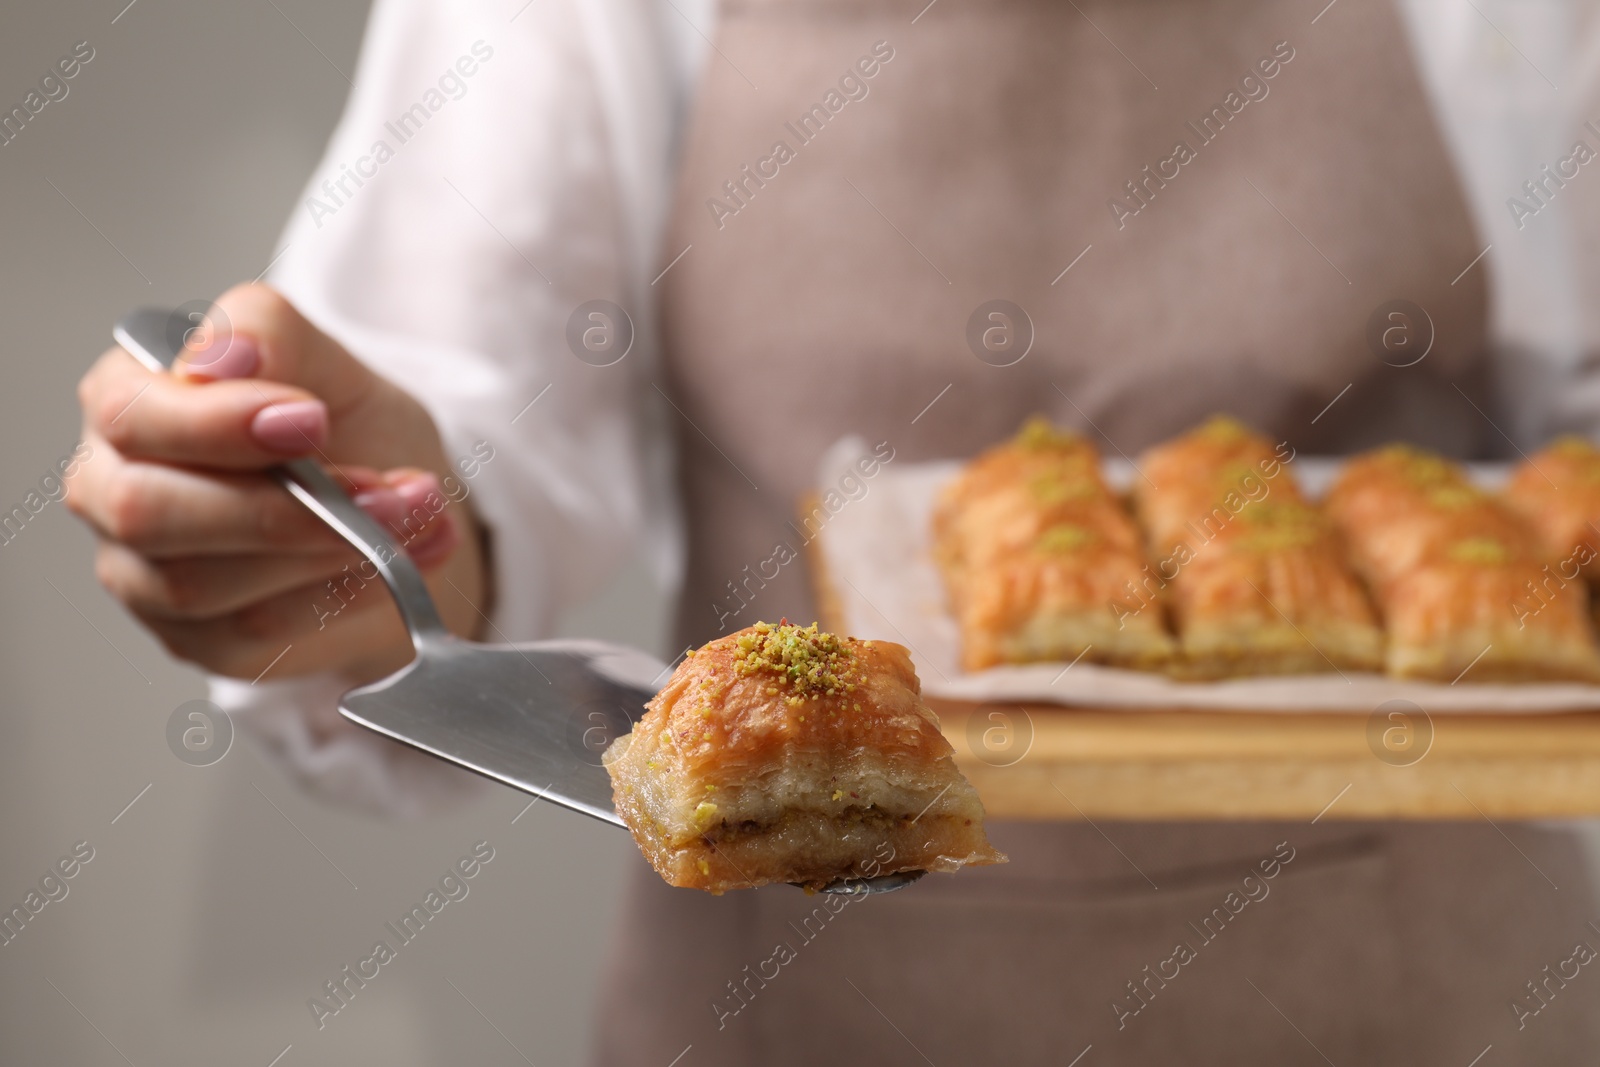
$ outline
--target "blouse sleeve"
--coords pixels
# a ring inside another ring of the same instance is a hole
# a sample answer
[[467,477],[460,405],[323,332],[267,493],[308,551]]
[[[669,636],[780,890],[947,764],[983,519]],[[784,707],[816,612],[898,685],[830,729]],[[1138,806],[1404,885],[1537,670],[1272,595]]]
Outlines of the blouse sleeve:
[[[683,65],[653,0],[541,0],[454,6],[441,0],[377,0],[346,111],[292,218],[268,279],[323,330],[427,406],[492,541],[493,640],[547,637],[556,618],[641,550],[669,588],[675,583],[680,538],[671,500],[662,413],[654,405],[655,341],[649,282],[665,208]],[[314,792],[372,810],[408,815],[475,793],[477,778],[338,719],[333,706],[352,679],[329,675],[249,685],[214,678],[213,699],[256,733]]]

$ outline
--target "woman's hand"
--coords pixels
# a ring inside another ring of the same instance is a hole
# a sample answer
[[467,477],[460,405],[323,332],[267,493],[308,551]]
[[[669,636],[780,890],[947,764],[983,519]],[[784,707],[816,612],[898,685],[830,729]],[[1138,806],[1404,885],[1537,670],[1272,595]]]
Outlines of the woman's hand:
[[394,537],[424,571],[447,626],[468,637],[479,626],[486,582],[478,529],[468,507],[450,501],[443,486],[460,487],[429,415],[414,398],[375,374],[301,316],[283,297],[263,285],[231,289],[216,302],[229,331],[186,351],[171,374],[152,374],[120,347],[105,352],[78,386],[91,455],[73,478],[66,502],[99,534],[98,579],[155,633],[174,655],[220,674],[252,680],[271,665],[274,678],[339,667],[374,679],[410,659],[410,642],[386,589],[353,549],[262,471],[295,456],[318,459]]

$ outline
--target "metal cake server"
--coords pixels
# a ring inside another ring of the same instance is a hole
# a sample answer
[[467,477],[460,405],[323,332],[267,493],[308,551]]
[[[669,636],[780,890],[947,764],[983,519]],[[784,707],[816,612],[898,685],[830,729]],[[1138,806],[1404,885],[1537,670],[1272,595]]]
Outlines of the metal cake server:
[[[364,555],[392,593],[413,641],[417,658],[390,677],[346,693],[340,700],[340,713],[356,723],[515,788],[618,827],[624,825],[613,809],[611,783],[600,757],[609,742],[627,733],[670,670],[644,652],[596,642],[572,641],[491,645],[462,640],[447,631],[418,569],[378,522],[367,515],[314,460],[297,458],[270,471],[300,501]],[[115,341],[153,371],[168,370],[202,315],[143,307],[126,314],[113,329]],[[921,871],[835,882],[823,892],[861,895],[899,890],[921,876]]]

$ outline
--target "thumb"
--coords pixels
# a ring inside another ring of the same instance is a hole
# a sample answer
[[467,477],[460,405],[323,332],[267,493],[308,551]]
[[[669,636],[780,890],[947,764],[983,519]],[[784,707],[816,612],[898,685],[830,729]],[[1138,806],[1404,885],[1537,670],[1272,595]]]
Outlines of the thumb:
[[407,466],[446,471],[435,427],[420,402],[368,367],[299,312],[281,293],[260,283],[234,287],[217,299],[175,370],[190,381],[219,383],[210,388],[219,391],[248,385],[241,402],[252,402],[256,408],[248,420],[254,438],[281,452],[308,452],[307,437],[296,420],[317,422],[319,404],[327,437],[316,453],[325,463],[357,463],[380,469]]
[[335,420],[365,402],[377,383],[376,375],[302,315],[284,296],[264,284],[245,284],[228,290],[214,302],[200,327],[191,332],[183,354],[173,369],[179,376],[198,381],[250,378],[296,386],[321,400]]

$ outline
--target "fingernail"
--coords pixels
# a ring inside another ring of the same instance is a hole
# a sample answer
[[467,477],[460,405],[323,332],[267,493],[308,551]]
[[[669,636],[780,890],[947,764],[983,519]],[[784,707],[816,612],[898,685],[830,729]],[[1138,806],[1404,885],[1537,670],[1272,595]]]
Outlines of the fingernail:
[[386,527],[391,527],[399,523],[406,514],[407,508],[399,493],[387,487],[378,487],[357,493],[353,498],[357,506]]
[[460,542],[459,528],[452,516],[446,513],[442,515],[424,535],[406,546],[407,553],[420,568],[429,569],[440,564],[450,557]]
[[397,498],[404,517],[393,526],[406,552],[418,566],[427,569],[438,565],[450,557],[460,542],[459,530],[451,515],[445,512],[448,502],[438,477],[427,471],[407,471],[398,475],[391,475],[389,484]]
[[209,380],[237,379],[252,377],[260,366],[260,352],[256,340],[246,335],[227,335],[212,338],[206,346],[185,352],[175,369],[185,377]]
[[436,476],[427,471],[405,477],[393,486],[403,501],[408,512],[421,509],[431,516],[443,510],[447,502],[445,498],[439,481]]
[[327,408],[318,400],[305,400],[271,405],[260,410],[253,419],[250,428],[252,436],[263,447],[272,451],[288,454],[300,454],[319,448],[327,437]]

